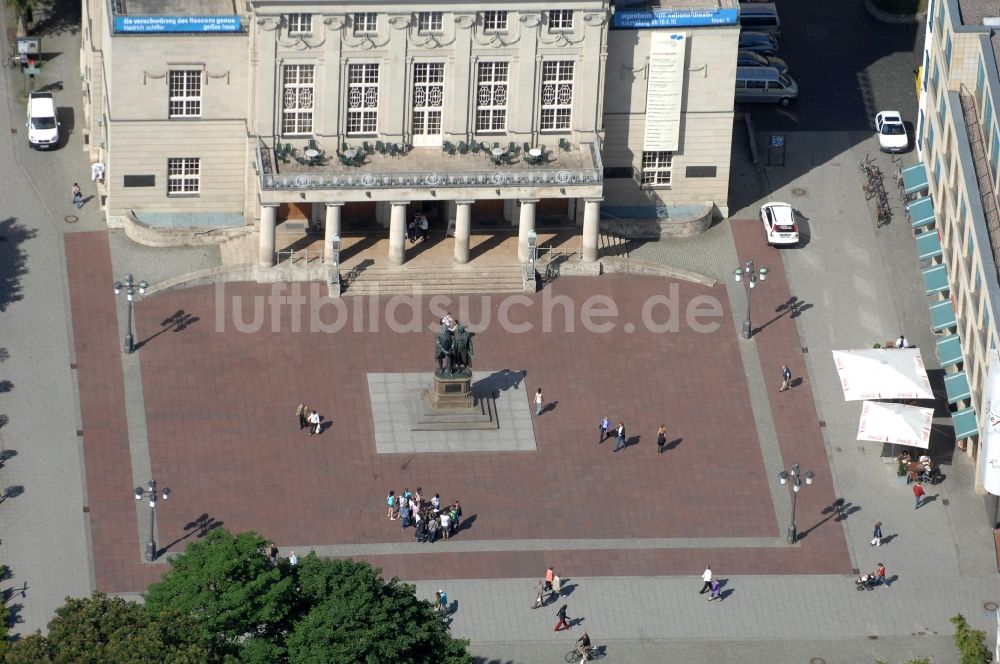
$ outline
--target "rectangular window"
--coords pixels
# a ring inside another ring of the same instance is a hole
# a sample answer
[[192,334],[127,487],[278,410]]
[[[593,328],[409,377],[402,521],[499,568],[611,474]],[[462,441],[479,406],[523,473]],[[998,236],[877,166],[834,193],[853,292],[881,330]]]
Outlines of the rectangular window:
[[312,23],[313,15],[309,13],[292,13],[287,16],[288,28],[288,34],[292,35],[299,34],[312,34]]
[[922,149],[923,139],[924,115],[923,110],[919,110],[918,121],[916,136],[917,143],[918,147]]
[[672,159],[672,152],[662,151],[655,152],[643,152],[642,159],[642,185],[650,187],[667,186],[671,185]]
[[987,97],[985,103],[985,113],[982,130],[987,134],[992,130],[993,109],[993,105],[990,97]]
[[476,132],[503,132],[506,128],[509,62],[479,62],[478,67],[476,126]]
[[927,148],[928,153],[933,152],[933,148],[935,140],[935,136],[933,124],[928,123]]
[[549,32],[561,32],[572,31],[573,27],[573,10],[549,10],[549,21],[548,28]]
[[443,31],[443,13],[438,11],[423,11],[418,13],[418,33],[422,34],[435,33],[439,33]]
[[414,63],[413,114],[413,135],[441,135],[444,77],[444,63]]
[[201,92],[202,70],[169,70],[168,75],[169,101],[169,117],[173,118],[182,117],[201,117]]
[[483,27],[485,33],[503,33],[507,32],[508,11],[483,11]]
[[935,0],[930,0],[929,7],[927,22],[929,32],[933,32],[933,28],[935,13]]
[[309,134],[313,133],[313,124],[315,89],[315,66],[303,64],[283,65],[282,123],[281,128],[283,135]]
[[950,71],[951,64],[951,60],[953,43],[951,34],[949,34],[947,38],[945,50],[945,58],[946,68]]
[[379,65],[375,63],[349,64],[348,69],[348,101],[347,134],[376,134],[378,124],[379,76]]
[[990,153],[990,163],[992,170],[991,174],[995,180],[997,175],[998,159],[1000,159],[1000,139],[995,129],[992,134]]
[[167,195],[195,195],[200,193],[200,158],[168,158],[167,162]]
[[355,35],[371,35],[377,33],[377,13],[371,12],[356,12],[354,15],[354,22],[353,31]]
[[935,61],[933,69],[933,74],[931,82],[933,91],[936,95],[938,91],[938,86],[940,73],[940,69],[939,64]]
[[930,72],[930,68],[929,51],[925,50],[924,57],[923,66],[921,76],[921,81],[922,89],[925,93],[927,90],[927,83],[929,76]]
[[985,67],[982,60],[980,58],[978,65],[977,77],[976,81],[975,92],[977,107],[978,108],[982,105],[984,90]]
[[565,130],[570,128],[572,111],[574,68],[574,61],[543,61],[542,70],[541,104],[540,129],[544,131],[549,130]]
[[942,94],[939,99],[938,110],[938,114],[939,122],[941,126],[945,126],[946,101],[946,95]]

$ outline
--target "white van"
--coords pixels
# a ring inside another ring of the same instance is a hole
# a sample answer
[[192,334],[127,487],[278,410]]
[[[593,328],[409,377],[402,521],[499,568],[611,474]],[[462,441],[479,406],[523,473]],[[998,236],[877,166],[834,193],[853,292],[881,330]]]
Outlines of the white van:
[[776,6],[772,3],[740,3],[739,18],[741,30],[771,33],[777,35],[780,31],[781,23],[778,15]]
[[775,67],[737,67],[735,87],[735,102],[775,102],[785,106],[797,97],[798,91],[796,82],[786,75],[780,74]]
[[57,146],[59,141],[59,126],[53,94],[49,92],[34,92],[29,95],[27,107],[27,118],[28,140],[31,147],[39,149],[49,149]]

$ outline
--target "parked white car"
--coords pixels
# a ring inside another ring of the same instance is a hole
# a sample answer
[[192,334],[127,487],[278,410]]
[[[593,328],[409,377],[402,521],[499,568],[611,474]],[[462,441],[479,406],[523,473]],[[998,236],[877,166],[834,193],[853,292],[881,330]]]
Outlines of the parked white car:
[[34,92],[29,95],[27,107],[27,116],[28,140],[31,147],[39,149],[47,149],[57,147],[59,140],[59,124],[57,120],[57,112],[52,92]]
[[906,151],[909,146],[909,138],[904,124],[898,111],[881,111],[875,117],[875,126],[881,152],[898,153]]
[[768,202],[761,207],[760,214],[767,240],[769,245],[793,245],[798,243],[799,235],[795,217],[795,211],[789,204],[781,202]]

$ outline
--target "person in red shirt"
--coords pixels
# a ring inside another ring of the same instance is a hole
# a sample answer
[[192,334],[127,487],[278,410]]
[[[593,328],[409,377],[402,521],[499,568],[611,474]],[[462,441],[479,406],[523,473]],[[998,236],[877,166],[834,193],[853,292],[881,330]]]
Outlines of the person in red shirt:
[[877,567],[875,574],[877,580],[879,584],[885,586],[885,579],[886,571],[884,565],[880,562]]
[[921,501],[925,493],[923,488],[920,483],[914,483],[913,487],[913,491],[915,498],[915,509],[919,508],[921,504]]

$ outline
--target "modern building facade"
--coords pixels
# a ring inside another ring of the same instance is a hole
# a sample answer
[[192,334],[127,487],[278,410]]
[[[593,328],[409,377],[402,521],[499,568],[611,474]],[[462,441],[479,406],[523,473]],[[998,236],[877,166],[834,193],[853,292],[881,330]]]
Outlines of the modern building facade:
[[938,354],[945,371],[945,384],[959,446],[978,461],[976,489],[981,492],[987,461],[982,442],[995,416],[987,400],[990,358],[998,349],[997,317],[1000,304],[997,258],[1000,247],[1000,216],[996,194],[1000,181],[1000,123],[996,115],[1000,107],[1000,79],[997,66],[1000,41],[992,26],[1000,25],[1000,9],[985,0],[931,0],[927,17],[924,61],[918,83],[917,151],[921,162],[903,172],[904,187],[912,200],[907,204],[910,222],[915,231],[932,315],[932,326],[939,335]]
[[455,237],[455,262],[468,261],[470,227],[481,222],[517,225],[522,261],[538,217],[579,226],[583,260],[595,260],[602,203],[614,219],[652,217],[690,208],[726,215],[738,19],[736,4],[721,10],[717,0],[687,0],[626,10],[618,27],[609,0],[528,0],[460,5],[440,0],[418,7],[400,2],[253,0],[84,0],[82,72],[85,91],[85,129],[92,158],[103,162],[107,173],[103,200],[109,219],[132,215],[153,226],[254,226],[259,233],[259,264],[264,267],[275,264],[275,228],[292,220],[326,232],[325,256],[330,259],[336,236],[373,220],[390,231],[390,262],[402,263],[406,221],[419,211]]

